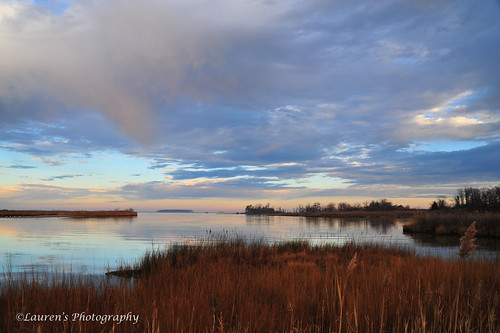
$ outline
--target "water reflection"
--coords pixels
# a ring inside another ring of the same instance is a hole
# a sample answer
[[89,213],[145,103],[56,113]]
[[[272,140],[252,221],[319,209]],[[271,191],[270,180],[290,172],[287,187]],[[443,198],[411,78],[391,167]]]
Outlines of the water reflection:
[[248,225],[269,225],[272,218],[274,221],[274,217],[263,215],[245,215],[246,223]]
[[360,230],[373,232],[375,234],[390,234],[396,229],[398,229],[397,223],[405,223],[407,220],[398,219],[391,217],[379,217],[370,219],[362,218],[329,218],[299,217],[300,222],[308,224],[319,225],[323,224],[327,225],[331,228],[336,228],[354,231],[360,231]]
[[[407,236],[411,238],[413,242],[420,245],[428,247],[449,247],[458,248],[460,245],[460,237],[456,236],[439,236],[427,234],[408,234]],[[496,239],[488,238],[477,238],[475,243],[479,246],[479,249],[492,252],[500,252],[500,240]]]
[[398,224],[403,224],[407,221],[403,219],[398,219],[391,217],[383,217],[370,219],[362,218],[337,218],[315,217],[287,216],[280,216],[248,215],[246,218],[246,224],[250,226],[259,225],[266,225],[266,226],[278,224],[289,223],[293,219],[301,226],[311,229],[315,228],[319,230],[327,229],[350,230],[354,232],[361,230],[370,230],[375,234],[389,234],[395,229],[399,229]]
[[[231,214],[195,214],[177,213],[168,214],[140,213],[138,217],[110,218],[70,218],[52,217],[0,219],[0,270],[18,273],[33,271],[51,271],[56,270],[81,274],[100,274],[123,263],[134,263],[146,251],[185,241],[192,241],[211,234],[224,234],[243,236],[251,240],[260,239],[270,243],[278,241],[297,239],[305,239],[314,244],[344,244],[348,242],[381,244],[385,246],[403,246],[425,255],[455,256],[458,249],[458,237],[441,237],[425,235],[403,235],[402,226],[408,220],[389,218],[316,218],[281,216],[251,216]],[[500,253],[500,240],[478,239],[480,252],[491,256]]]
[[109,222],[111,221],[123,223],[121,222],[127,222],[132,223],[137,220],[138,216],[113,216],[111,217],[63,217],[61,218],[71,220],[74,222],[81,222],[96,221]]

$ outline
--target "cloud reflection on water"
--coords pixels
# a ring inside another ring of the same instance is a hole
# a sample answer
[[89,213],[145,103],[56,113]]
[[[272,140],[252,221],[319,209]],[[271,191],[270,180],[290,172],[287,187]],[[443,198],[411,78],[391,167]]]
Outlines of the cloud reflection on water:
[[[146,251],[164,247],[175,243],[200,240],[210,235],[242,236],[252,240],[262,240],[269,243],[294,239],[305,239],[314,244],[334,244],[341,245],[352,241],[362,244],[380,244],[384,246],[402,246],[421,254],[453,256],[458,248],[458,237],[441,237],[425,235],[403,235],[402,228],[405,220],[383,218],[367,219],[345,218],[315,218],[280,216],[248,216],[240,214],[218,214],[184,213],[172,214],[142,213],[136,218],[110,219],[87,218],[83,219],[53,218],[13,218],[0,220],[0,235],[1,267],[14,273],[37,271],[63,270],[67,272],[98,274],[122,263],[132,263],[139,259]],[[479,239],[480,253],[491,255],[500,251],[500,242],[496,240],[487,240]]]

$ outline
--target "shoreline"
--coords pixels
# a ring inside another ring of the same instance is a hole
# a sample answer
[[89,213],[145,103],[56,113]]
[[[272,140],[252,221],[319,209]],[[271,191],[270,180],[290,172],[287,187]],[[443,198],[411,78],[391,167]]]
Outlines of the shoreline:
[[[365,218],[369,217],[373,218],[382,217],[405,218],[409,218],[421,214],[427,210],[404,210],[382,211],[374,211],[354,210],[352,211],[330,211],[308,212],[303,213],[285,212],[279,212],[264,214],[262,215],[271,216],[297,216],[302,217],[325,218]],[[258,216],[258,214],[245,214],[251,216]]]
[[17,217],[37,217],[42,216],[53,217],[135,217],[139,214],[135,211],[131,210],[107,210],[89,211],[85,210],[75,211],[55,210],[51,211],[45,210],[0,210],[0,218]]
[[474,237],[500,239],[500,212],[472,212],[460,210],[452,211],[439,211],[435,212],[431,211],[420,215],[410,222],[406,223],[403,227],[403,234],[426,234],[440,236],[463,236],[467,229],[473,222],[477,222],[477,231]]
[[[500,239],[500,214],[493,212],[485,212],[481,213],[477,212],[457,211],[440,211],[436,212],[423,209],[411,209],[413,210],[371,211],[358,210],[350,211],[327,211],[296,213],[290,212],[280,212],[261,214],[265,216],[295,216],[309,218],[366,218],[379,219],[390,218],[394,219],[401,218],[411,219],[403,225],[403,234],[409,235],[414,234],[419,234],[439,236],[447,236],[462,237],[468,226],[474,221],[478,221],[478,228],[476,237],[480,238],[495,239]],[[245,214],[248,216],[258,216],[258,214]]]

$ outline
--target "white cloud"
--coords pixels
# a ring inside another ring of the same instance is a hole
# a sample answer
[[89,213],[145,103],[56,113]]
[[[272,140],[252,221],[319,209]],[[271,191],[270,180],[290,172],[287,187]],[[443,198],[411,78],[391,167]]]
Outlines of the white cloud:
[[481,124],[484,122],[482,121],[472,117],[451,117],[449,120],[452,125],[459,126],[474,125]]
[[472,117],[460,117],[462,116],[445,118],[441,117],[432,117],[420,115],[417,115],[414,119],[417,124],[424,126],[432,125],[453,126],[457,126],[457,127],[469,125],[474,125],[481,124],[484,122]]

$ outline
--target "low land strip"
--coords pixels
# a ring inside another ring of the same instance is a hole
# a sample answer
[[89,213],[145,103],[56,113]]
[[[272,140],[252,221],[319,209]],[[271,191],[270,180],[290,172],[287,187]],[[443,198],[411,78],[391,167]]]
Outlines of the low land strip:
[[56,210],[52,211],[38,210],[0,210],[0,217],[34,217],[47,216],[70,217],[124,217],[137,216],[137,212],[132,210],[111,210],[89,211],[85,210],[81,211],[74,211]]

